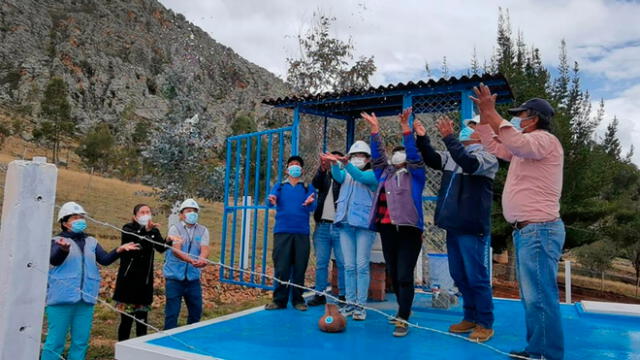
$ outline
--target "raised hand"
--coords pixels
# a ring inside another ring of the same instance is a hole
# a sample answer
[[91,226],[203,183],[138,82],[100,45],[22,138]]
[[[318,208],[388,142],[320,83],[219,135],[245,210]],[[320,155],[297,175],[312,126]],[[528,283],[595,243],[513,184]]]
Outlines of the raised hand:
[[426,130],[424,126],[420,120],[415,119],[413,123],[414,130],[418,136],[425,136],[426,134]]
[[116,252],[120,253],[124,251],[131,251],[140,250],[140,245],[132,242],[129,242],[117,248]]
[[412,112],[412,106],[408,108],[403,110],[403,111],[399,116],[400,122],[403,132],[407,132],[410,131],[409,124],[408,126],[409,120],[409,118]]
[[150,220],[149,221],[146,227],[147,232],[148,231],[154,228],[158,228],[162,225],[160,223],[156,223]]
[[70,248],[70,244],[67,240],[63,238],[60,238],[54,241],[60,247],[62,251],[68,252]]
[[[481,115],[483,112],[491,111],[495,111],[495,106],[496,102],[497,94],[491,94],[489,87],[480,82],[479,86],[473,88],[475,96],[470,96],[470,99],[477,105]],[[481,123],[483,123],[483,117],[481,116]]]
[[375,113],[368,114],[365,112],[363,112],[359,115],[361,115],[363,119],[369,123],[371,133],[375,133],[374,134],[379,132],[379,123]]
[[439,118],[436,124],[436,126],[440,134],[443,138],[454,134],[453,121],[449,120],[451,119],[445,115]]
[[302,206],[306,206],[305,207],[309,205],[313,202],[315,198],[315,194],[313,192],[312,194],[308,196],[306,200],[302,203]]
[[277,204],[277,196],[272,194],[268,196],[268,199],[271,205],[276,206]]

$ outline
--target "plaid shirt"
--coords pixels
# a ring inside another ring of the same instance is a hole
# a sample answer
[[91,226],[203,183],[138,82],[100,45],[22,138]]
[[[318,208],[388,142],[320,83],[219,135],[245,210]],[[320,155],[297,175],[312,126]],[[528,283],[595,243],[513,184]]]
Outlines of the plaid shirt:
[[381,187],[380,193],[378,201],[378,205],[376,211],[376,223],[381,224],[391,224],[391,221],[389,209],[387,205],[387,200],[386,193],[384,187]]

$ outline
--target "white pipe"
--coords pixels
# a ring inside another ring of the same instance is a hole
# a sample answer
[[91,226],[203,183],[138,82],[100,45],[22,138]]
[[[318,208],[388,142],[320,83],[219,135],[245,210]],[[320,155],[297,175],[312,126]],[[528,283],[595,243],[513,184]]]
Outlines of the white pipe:
[[566,259],[564,263],[565,267],[565,301],[568,305],[572,303],[571,284],[571,261]]

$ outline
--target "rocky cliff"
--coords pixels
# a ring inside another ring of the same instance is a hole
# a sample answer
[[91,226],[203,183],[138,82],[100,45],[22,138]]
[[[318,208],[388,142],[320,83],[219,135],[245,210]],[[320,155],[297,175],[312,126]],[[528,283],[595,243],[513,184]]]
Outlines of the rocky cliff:
[[284,83],[273,74],[241,57],[230,48],[217,42],[201,29],[154,0],[0,0],[0,104],[37,117],[43,91],[49,79],[55,76],[62,77],[68,85],[73,117],[84,132],[98,122],[106,122],[118,128],[128,121],[147,121],[151,123],[161,123],[170,119],[185,119],[197,113],[216,143],[221,144],[229,132],[230,124],[239,112],[249,112],[264,123],[266,109],[259,104],[262,98],[278,96],[287,92]]

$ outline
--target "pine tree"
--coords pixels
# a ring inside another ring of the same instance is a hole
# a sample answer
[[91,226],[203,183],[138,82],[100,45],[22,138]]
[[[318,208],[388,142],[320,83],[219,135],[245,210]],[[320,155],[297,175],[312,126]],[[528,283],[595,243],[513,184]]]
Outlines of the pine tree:
[[477,50],[475,46],[474,45],[473,52],[470,64],[470,74],[473,75],[477,75],[481,72],[480,66],[477,55]]
[[618,118],[614,116],[613,120],[608,124],[607,129],[603,142],[603,146],[607,154],[608,154],[618,161],[621,157],[621,146],[620,142],[618,138],[618,129],[619,123]]
[[444,56],[441,65],[441,73],[442,77],[446,79],[447,78],[449,77],[449,70],[446,56]]
[[76,125],[75,121],[71,118],[71,108],[68,99],[68,90],[67,85],[63,79],[55,77],[48,81],[41,103],[41,114],[44,119],[33,131],[34,138],[37,140],[42,140],[51,146],[54,164],[59,162],[60,145],[64,138],[71,138],[75,135]]

